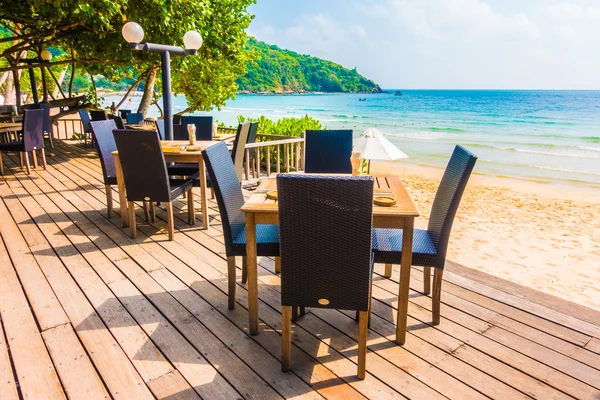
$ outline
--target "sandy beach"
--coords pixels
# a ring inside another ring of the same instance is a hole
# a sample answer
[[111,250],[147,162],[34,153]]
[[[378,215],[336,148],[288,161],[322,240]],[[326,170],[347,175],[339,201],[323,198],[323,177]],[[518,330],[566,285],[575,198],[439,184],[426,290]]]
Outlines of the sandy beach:
[[[475,174],[471,178],[454,223],[447,258],[470,267],[600,311],[600,206],[600,197],[592,190],[508,179]],[[373,163],[371,172],[400,174],[421,214],[416,223],[416,228],[426,228],[433,199],[443,173],[442,169],[425,167],[404,163],[393,164]]]

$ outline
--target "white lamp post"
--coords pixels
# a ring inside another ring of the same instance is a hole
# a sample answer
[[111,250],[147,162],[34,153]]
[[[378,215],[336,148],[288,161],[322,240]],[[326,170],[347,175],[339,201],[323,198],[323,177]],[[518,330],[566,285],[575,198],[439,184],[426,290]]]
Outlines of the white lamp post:
[[173,140],[173,126],[172,115],[171,92],[170,55],[195,55],[202,45],[202,36],[197,32],[193,30],[187,31],[183,38],[186,49],[176,46],[165,45],[150,43],[141,43],[144,37],[144,30],[137,22],[127,22],[122,29],[122,37],[129,43],[131,48],[135,50],[161,54],[162,65],[162,79],[163,101],[165,128],[165,140]]

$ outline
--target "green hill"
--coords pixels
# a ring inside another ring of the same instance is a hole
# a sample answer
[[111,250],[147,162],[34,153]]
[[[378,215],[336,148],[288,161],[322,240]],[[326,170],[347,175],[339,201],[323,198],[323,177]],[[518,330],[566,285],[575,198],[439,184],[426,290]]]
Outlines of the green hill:
[[253,57],[253,61],[247,63],[247,74],[235,80],[241,92],[347,92],[380,92],[381,88],[377,84],[361,75],[354,69],[347,69],[333,62],[283,49],[250,38],[247,48]]

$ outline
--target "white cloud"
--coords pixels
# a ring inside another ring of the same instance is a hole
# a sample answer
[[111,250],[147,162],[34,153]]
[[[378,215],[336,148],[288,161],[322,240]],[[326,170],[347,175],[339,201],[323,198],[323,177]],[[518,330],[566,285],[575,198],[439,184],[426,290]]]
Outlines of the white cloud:
[[555,18],[564,19],[587,20],[593,21],[600,20],[600,8],[598,7],[585,6],[569,2],[563,2],[546,6],[545,10],[548,15]]

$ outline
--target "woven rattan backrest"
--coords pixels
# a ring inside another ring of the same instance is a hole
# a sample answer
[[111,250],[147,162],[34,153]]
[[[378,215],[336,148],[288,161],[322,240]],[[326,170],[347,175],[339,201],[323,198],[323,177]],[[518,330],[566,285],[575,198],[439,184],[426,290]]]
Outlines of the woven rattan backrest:
[[132,110],[126,109],[120,109],[118,112],[122,119],[126,120],[126,118],[127,114],[132,112]]
[[179,135],[185,137],[175,138],[177,140],[188,140],[187,124],[194,124],[196,127],[196,139],[199,141],[208,141],[212,140],[213,134],[212,135],[213,116],[182,116],[181,121],[181,127]]
[[114,130],[114,137],[122,166],[128,201],[141,201],[148,198],[152,201],[170,202],[170,189],[166,165],[157,131],[133,130]]
[[113,132],[117,127],[114,120],[97,121],[93,121],[90,123],[93,136],[95,139],[96,146],[101,163],[105,184],[109,178],[116,178],[116,174],[114,162],[114,157],[111,153],[117,149],[114,138]]
[[350,159],[352,151],[352,130],[307,130],[305,134],[305,172],[310,173],[352,173],[352,168]]
[[158,118],[155,122],[158,133],[161,140],[164,140],[164,137],[165,123],[164,119],[160,119],[159,121]]
[[475,155],[460,145],[456,145],[445,171],[435,197],[428,225],[428,231],[437,250],[436,267],[443,268],[445,263],[446,252],[453,221],[466,186],[477,159]]
[[243,166],[245,151],[245,143],[247,143],[247,138],[249,134],[251,127],[251,123],[246,123],[242,124],[238,124],[238,128],[234,142],[231,155],[239,182],[242,183],[242,178]]
[[127,125],[128,124],[140,124],[143,122],[144,118],[144,117],[142,113],[128,113],[126,116]]
[[125,126],[123,120],[120,116],[110,114],[108,115],[109,119],[114,121],[116,125],[116,129],[125,129]]
[[80,116],[84,132],[87,133],[91,133],[90,120],[90,116],[87,110],[83,109],[79,109],[78,111]]
[[371,248],[373,196],[373,177],[331,177],[288,174],[279,174],[277,180],[280,232],[281,269],[281,287],[282,305],[332,308],[367,311],[369,306],[372,252]]
[[24,115],[22,128],[23,138],[23,144],[25,151],[37,150],[44,147],[43,136],[43,117],[44,111],[40,109],[29,109],[24,111]]
[[51,134],[53,130],[51,116],[50,117],[51,106],[49,103],[45,103],[43,102],[39,104],[39,108],[44,111],[43,116],[43,132]]
[[218,204],[222,222],[226,251],[228,256],[233,255],[233,238],[238,236],[245,226],[245,217],[241,209],[244,203],[244,199],[241,188],[231,156],[224,141],[207,148],[202,152],[206,167]]
[[91,121],[97,121],[104,120],[108,119],[107,116],[106,112],[103,110],[91,110],[90,113]]

